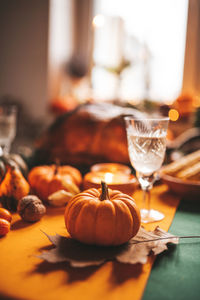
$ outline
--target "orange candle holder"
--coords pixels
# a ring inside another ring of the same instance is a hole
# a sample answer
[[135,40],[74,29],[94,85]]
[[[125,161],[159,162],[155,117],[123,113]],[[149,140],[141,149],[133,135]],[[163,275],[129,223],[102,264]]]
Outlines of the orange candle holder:
[[86,174],[85,175],[83,179],[83,189],[85,190],[91,188],[100,188],[101,184],[101,181],[105,181],[110,189],[117,190],[129,195],[132,195],[133,193],[136,189],[138,185],[137,181],[134,175],[131,174],[131,169],[127,166],[121,164],[109,163],[103,163],[101,164],[97,164],[91,167],[91,172],[90,172]]

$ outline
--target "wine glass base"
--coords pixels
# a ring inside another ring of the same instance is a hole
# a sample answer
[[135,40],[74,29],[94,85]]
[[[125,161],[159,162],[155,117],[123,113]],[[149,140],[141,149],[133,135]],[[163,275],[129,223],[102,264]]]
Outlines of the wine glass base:
[[159,221],[163,219],[164,218],[164,214],[156,210],[152,209],[148,210],[146,209],[142,209],[140,210],[141,218],[141,222],[144,223],[149,223]]

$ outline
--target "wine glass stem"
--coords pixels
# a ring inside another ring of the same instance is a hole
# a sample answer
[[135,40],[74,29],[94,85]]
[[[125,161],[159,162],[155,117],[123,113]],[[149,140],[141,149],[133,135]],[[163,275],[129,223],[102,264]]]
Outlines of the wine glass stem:
[[141,214],[141,219],[142,223],[148,223],[162,220],[164,218],[164,214],[156,210],[151,208],[151,189],[152,189],[155,178],[154,174],[151,176],[141,176],[140,175],[139,180],[143,193],[143,208],[140,210]]
[[155,174],[152,174],[148,176],[142,174],[138,172],[137,173],[137,177],[140,184],[141,188],[143,191],[143,204],[144,208],[147,207],[148,211],[150,208],[150,190],[152,189],[154,181],[155,181]]
[[150,193],[150,189],[143,189],[143,205],[144,209],[146,206],[148,211],[150,210],[150,200],[151,194]]

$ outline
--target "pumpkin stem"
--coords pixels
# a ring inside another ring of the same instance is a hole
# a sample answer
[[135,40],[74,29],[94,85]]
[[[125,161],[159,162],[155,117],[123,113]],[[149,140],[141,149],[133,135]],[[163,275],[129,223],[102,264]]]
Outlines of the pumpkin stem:
[[100,198],[101,201],[105,200],[109,200],[110,199],[108,189],[108,187],[106,183],[107,182],[101,181],[101,191],[102,189],[101,193]]

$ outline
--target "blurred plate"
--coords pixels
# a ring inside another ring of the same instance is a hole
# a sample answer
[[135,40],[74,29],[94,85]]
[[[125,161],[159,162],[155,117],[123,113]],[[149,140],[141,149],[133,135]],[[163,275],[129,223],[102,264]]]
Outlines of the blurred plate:
[[183,180],[176,177],[173,177],[169,175],[165,174],[161,172],[160,175],[160,177],[163,183],[167,184],[170,190],[177,194],[181,196],[188,197],[197,198],[199,195],[200,197],[200,182],[196,181]]

